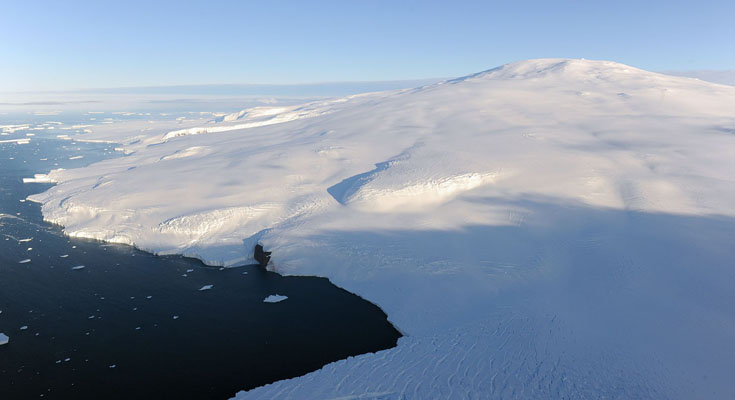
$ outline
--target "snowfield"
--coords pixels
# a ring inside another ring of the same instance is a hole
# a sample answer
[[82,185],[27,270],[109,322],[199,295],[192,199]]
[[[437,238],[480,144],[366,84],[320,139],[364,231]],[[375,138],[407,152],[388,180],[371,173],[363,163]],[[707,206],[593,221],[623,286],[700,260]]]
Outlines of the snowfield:
[[610,61],[541,59],[514,63],[466,77],[414,89],[372,93],[290,107],[251,109],[196,126],[147,127],[119,124],[96,127],[79,138],[121,142],[127,155],[78,169],[56,171],[34,178],[59,184],[29,199],[42,203],[45,219],[64,226],[66,234],[129,244],[159,254],[182,254],[225,267],[249,264],[257,240],[273,253],[271,269],[283,274],[318,275],[379,305],[404,336],[396,348],[339,361],[312,373],[238,394],[237,399],[622,398],[735,398],[735,245],[735,87],[652,73]]

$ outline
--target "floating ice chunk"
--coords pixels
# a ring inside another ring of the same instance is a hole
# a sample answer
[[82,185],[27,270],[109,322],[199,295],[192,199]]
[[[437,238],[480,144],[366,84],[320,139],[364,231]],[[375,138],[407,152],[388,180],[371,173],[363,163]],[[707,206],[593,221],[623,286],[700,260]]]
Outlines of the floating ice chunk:
[[25,259],[20,261],[19,260],[19,264],[22,264],[27,263],[31,261],[31,259]]
[[200,291],[208,290],[212,289],[213,285],[206,285],[202,286],[199,290]]
[[117,367],[115,366],[117,365],[113,364],[108,366],[110,367],[108,368],[113,369]]
[[26,325],[22,326],[21,325],[20,330],[27,330],[28,328],[28,326],[24,326]]
[[19,242],[29,242],[33,240],[32,236],[31,238],[21,239],[17,241]]
[[174,321],[175,320],[179,318],[179,316],[175,315],[173,317]]
[[0,345],[4,345],[8,343],[9,341],[9,336],[5,335],[4,333],[0,333]]
[[194,269],[187,269],[187,271],[185,272],[189,273],[194,271]]
[[46,174],[34,174],[34,178],[23,178],[23,183],[56,183],[56,181],[52,179]]
[[0,140],[0,143],[14,143],[19,145],[22,144],[26,144],[30,143],[30,139],[25,138],[23,139],[18,139],[4,140]]
[[69,160],[74,160],[83,158],[85,156],[79,155],[77,156],[75,156],[69,157]]
[[263,302],[268,303],[275,303],[283,301],[287,299],[289,297],[285,296],[276,294],[275,295],[271,295],[267,297],[263,300]]
[[85,268],[85,266],[83,265],[79,265],[71,268],[73,269],[71,270],[77,270]]
[[65,258],[69,256],[68,254],[65,254],[60,256],[61,258]]

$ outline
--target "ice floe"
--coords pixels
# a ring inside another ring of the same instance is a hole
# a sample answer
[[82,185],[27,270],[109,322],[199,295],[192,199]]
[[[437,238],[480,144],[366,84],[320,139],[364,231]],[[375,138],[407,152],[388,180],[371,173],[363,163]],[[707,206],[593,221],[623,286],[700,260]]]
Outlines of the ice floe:
[[288,298],[287,296],[275,294],[276,295],[270,295],[266,297],[263,301],[263,302],[268,303],[275,303],[283,301],[287,299]]

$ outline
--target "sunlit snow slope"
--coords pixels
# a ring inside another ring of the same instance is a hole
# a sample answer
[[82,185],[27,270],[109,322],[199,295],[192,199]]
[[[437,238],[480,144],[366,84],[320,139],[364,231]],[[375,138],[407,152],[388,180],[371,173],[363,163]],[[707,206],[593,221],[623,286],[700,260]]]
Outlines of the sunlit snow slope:
[[[360,95],[294,107],[249,109],[205,126],[126,132],[128,156],[77,169],[52,172],[49,177],[60,184],[31,198],[42,203],[45,219],[63,225],[69,235],[127,243],[159,254],[182,253],[215,265],[235,266],[251,262],[253,244],[259,240],[274,254],[272,268],[283,274],[321,275],[381,306],[404,335],[395,349],[335,362],[312,374],[238,394],[238,398],[366,398],[383,399],[476,398],[731,398],[735,396],[735,245],[735,88],[647,72],[610,61],[543,59],[515,63],[459,79],[415,89]],[[83,138],[115,138],[104,127]]]

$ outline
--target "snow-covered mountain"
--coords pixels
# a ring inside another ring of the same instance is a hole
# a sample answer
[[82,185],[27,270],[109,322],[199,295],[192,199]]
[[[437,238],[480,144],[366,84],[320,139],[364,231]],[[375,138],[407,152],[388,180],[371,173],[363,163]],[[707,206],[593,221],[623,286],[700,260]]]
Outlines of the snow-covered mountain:
[[665,71],[664,73],[671,75],[678,76],[695,78],[710,82],[728,85],[735,86],[735,70],[682,70],[678,71]]
[[[366,94],[290,107],[249,109],[202,126],[140,130],[132,125],[121,138],[131,155],[72,170],[54,171],[48,176],[59,184],[31,198],[42,203],[45,219],[63,225],[69,235],[127,243],[160,254],[181,253],[215,265],[235,266],[250,262],[256,240],[273,252],[273,269],[284,274],[319,275],[378,304],[405,335],[396,348],[339,361],[308,375],[239,394],[237,398],[410,398],[721,398],[735,397],[730,371],[735,370],[735,246],[735,87],[653,73],[612,62],[583,60],[541,59],[514,63],[466,77],[413,89]],[[122,127],[98,128],[83,139],[111,139]]]

